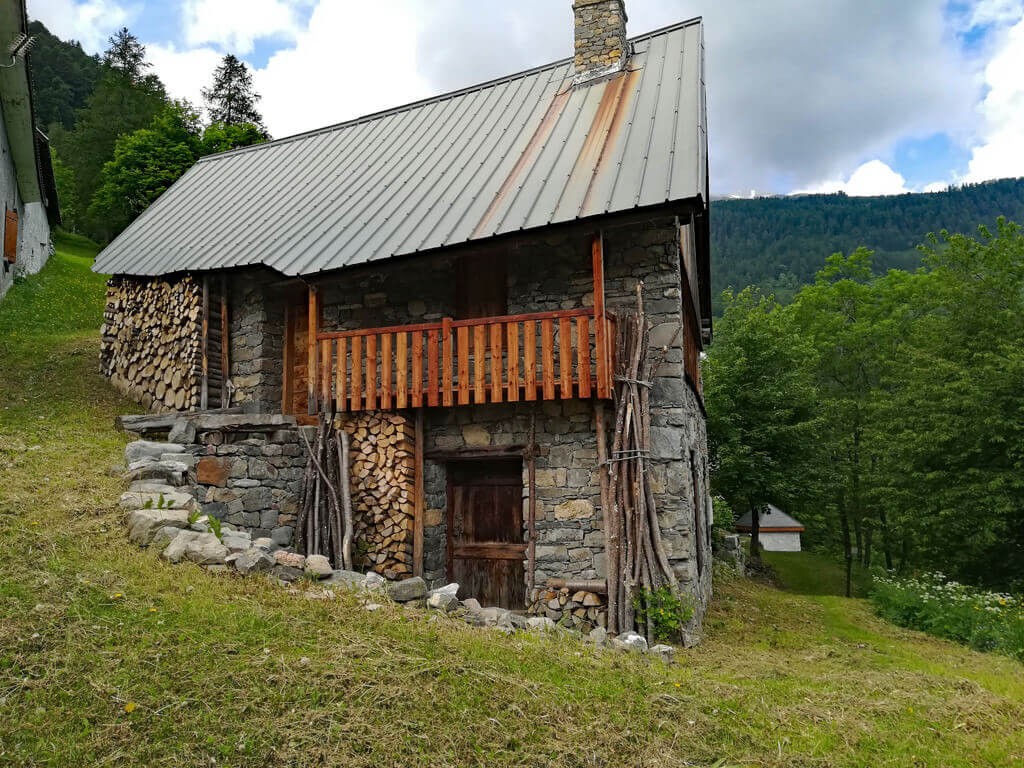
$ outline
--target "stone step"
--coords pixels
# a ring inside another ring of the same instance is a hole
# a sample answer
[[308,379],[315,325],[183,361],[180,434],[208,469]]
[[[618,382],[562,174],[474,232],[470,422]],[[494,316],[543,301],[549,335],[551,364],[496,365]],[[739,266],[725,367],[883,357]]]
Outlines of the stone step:
[[146,458],[159,460],[164,453],[185,453],[185,445],[160,441],[137,440],[128,444],[125,449],[126,463],[132,464]]
[[165,486],[170,490],[155,492],[137,492],[129,491],[122,494],[119,503],[122,508],[127,510],[150,509],[180,509],[190,511],[199,510],[199,505],[190,494],[177,490],[170,486]]

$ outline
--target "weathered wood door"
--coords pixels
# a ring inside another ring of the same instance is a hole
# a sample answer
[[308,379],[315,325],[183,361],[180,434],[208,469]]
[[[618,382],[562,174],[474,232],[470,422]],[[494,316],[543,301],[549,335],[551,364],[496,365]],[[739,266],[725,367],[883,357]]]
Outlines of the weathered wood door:
[[307,361],[308,316],[305,303],[295,300],[287,303],[285,313],[285,337],[283,347],[282,413],[299,417],[300,421],[308,415]]
[[447,551],[449,579],[460,584],[460,596],[476,598],[481,604],[522,610],[526,603],[524,560],[526,551],[523,529],[523,489],[521,461],[487,461],[449,462],[448,469]]

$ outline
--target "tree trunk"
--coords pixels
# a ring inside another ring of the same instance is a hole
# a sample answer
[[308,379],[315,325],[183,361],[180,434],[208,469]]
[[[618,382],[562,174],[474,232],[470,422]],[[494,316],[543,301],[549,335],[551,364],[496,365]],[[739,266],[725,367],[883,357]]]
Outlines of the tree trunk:
[[850,525],[846,505],[846,498],[845,489],[842,489],[839,494],[838,507],[846,568],[845,579],[845,593],[846,597],[851,597],[851,583],[853,555],[852,550]]
[[759,562],[761,550],[760,541],[760,506],[749,501],[749,505],[751,512],[751,533],[750,556],[752,560]]

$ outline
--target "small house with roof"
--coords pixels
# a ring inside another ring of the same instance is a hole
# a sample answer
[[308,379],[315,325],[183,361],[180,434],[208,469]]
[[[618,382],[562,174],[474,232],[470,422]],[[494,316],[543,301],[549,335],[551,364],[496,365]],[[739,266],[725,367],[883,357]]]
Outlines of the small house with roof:
[[[759,523],[759,539],[760,545],[765,551],[796,552],[801,551],[801,535],[805,529],[801,523],[773,504],[766,504],[760,510],[758,519]],[[748,511],[737,522],[735,526],[737,532],[748,535],[752,534],[753,520],[752,514]]]
[[27,61],[32,41],[28,34],[28,22],[24,0],[1,0],[0,5],[0,194],[5,206],[2,228],[3,251],[0,255],[0,300],[18,276],[38,272],[45,264],[51,252],[50,225],[59,222],[59,212],[48,139],[36,126],[30,72]]
[[[202,159],[97,257],[95,270],[111,274],[101,364],[114,386],[166,420],[189,419],[199,461],[194,477],[210,514],[283,542],[309,548],[310,532],[303,522],[303,472],[288,461],[306,447],[289,430],[328,415],[352,438],[351,476],[358,562],[393,579],[419,574],[432,584],[453,580],[484,604],[558,612],[548,587],[608,595],[610,582],[638,589],[634,574],[608,567],[607,551],[652,525],[663,547],[655,554],[694,607],[698,627],[711,582],[707,445],[699,357],[712,334],[703,27],[699,18],[629,39],[623,0],[575,0],[575,57],[316,131]],[[627,366],[618,348],[624,318],[637,311],[639,293],[646,318],[643,347],[653,364],[638,380],[649,443],[627,452],[609,438],[633,410],[616,394]],[[619,502],[609,494],[608,477],[625,461],[641,461],[647,497],[632,517],[611,517]]]

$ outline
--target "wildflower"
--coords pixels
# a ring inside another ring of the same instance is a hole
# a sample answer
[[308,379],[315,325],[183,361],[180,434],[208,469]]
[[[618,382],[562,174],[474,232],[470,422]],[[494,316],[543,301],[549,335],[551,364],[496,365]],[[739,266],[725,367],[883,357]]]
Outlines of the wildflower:
[[123,593],[118,592],[113,595],[113,599],[118,599],[123,598]]
[[132,701],[128,701],[124,706],[124,711],[129,714],[130,714],[137,709],[137,704]]
[[149,610],[150,613],[156,613],[157,611],[158,610],[154,607],[150,607]]

